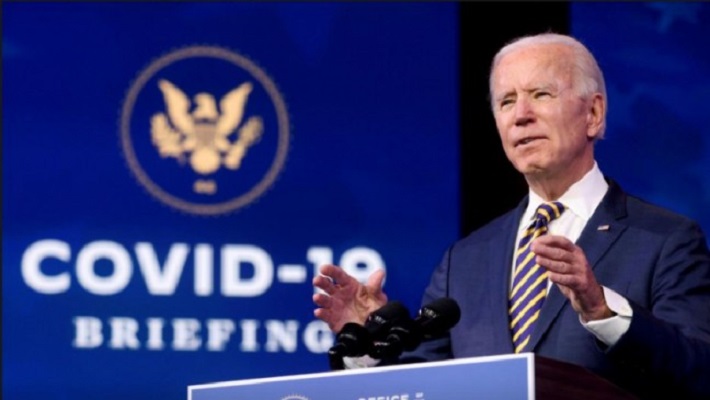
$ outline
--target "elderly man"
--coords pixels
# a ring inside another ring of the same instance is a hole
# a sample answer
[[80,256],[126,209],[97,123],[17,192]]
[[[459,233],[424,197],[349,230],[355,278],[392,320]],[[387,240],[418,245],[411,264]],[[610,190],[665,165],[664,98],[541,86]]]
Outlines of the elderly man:
[[[548,33],[517,39],[500,50],[493,60],[490,78],[491,107],[507,158],[528,182],[529,194],[517,207],[450,246],[433,275],[423,297],[423,305],[445,296],[457,301],[463,314],[459,323],[442,339],[425,343],[402,359],[429,360],[527,352],[581,365],[641,397],[655,397],[660,389],[673,391],[678,398],[710,397],[710,256],[703,233],[695,222],[627,195],[614,181],[604,176],[594,158],[594,143],[604,135],[607,102],[603,76],[592,54],[578,41],[568,36]],[[373,273],[366,284],[361,284],[334,265],[323,266],[313,283],[325,292],[314,295],[315,314],[337,332],[348,322],[363,323],[367,316],[388,301],[381,288],[384,272]],[[371,362],[350,359],[350,366]]]

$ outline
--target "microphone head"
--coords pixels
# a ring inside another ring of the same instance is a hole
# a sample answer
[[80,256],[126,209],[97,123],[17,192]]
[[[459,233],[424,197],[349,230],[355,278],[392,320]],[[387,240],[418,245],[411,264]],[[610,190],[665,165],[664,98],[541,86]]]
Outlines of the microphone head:
[[436,300],[422,307],[416,319],[423,332],[426,337],[433,337],[441,335],[445,333],[459,322],[461,315],[460,307],[453,299],[444,297]]
[[[384,340],[378,339],[374,340],[373,345],[368,354],[374,359],[381,359],[400,356],[403,351],[411,351],[420,345],[422,341],[438,337],[444,334],[460,320],[461,312],[457,303],[449,298],[441,298],[420,308],[417,318],[413,320],[406,314],[394,318],[387,335]],[[393,309],[399,308],[396,304]]]
[[414,320],[409,317],[405,319],[399,319],[393,325],[384,341],[375,341],[369,353],[372,358],[379,359],[394,357],[398,356],[404,351],[410,351],[415,349],[421,342],[423,338],[422,330]]
[[400,301],[390,301],[384,306],[370,314],[365,322],[364,326],[369,332],[373,340],[384,340],[389,332],[389,331],[394,323],[401,319],[409,319],[410,315],[409,311]]
[[341,330],[336,336],[336,341],[333,347],[330,348],[329,353],[330,356],[337,356],[341,357],[345,356],[350,357],[357,357],[365,355],[369,348],[371,341],[370,335],[366,328],[359,324],[350,322],[345,324]]

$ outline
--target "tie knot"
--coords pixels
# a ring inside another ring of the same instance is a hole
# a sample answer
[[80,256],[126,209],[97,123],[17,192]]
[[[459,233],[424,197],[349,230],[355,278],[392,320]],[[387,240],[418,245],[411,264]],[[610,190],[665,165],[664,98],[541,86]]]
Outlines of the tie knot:
[[537,209],[536,214],[536,219],[540,220],[541,219],[548,223],[557,218],[565,211],[565,207],[562,203],[558,202],[550,202],[541,204]]

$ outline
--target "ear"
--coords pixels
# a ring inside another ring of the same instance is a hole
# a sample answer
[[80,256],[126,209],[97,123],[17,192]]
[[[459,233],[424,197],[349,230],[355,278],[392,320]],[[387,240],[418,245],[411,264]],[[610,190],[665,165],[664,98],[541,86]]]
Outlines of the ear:
[[594,93],[591,98],[587,116],[587,133],[588,139],[592,140],[597,139],[601,132],[605,120],[607,105],[606,100],[601,93]]

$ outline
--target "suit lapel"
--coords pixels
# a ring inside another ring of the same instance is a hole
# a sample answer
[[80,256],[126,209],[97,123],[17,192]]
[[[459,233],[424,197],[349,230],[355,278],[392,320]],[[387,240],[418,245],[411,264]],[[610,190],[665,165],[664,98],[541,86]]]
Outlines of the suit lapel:
[[[593,271],[602,258],[626,227],[618,221],[626,216],[626,195],[615,182],[608,180],[609,188],[607,193],[584,228],[576,244],[582,248]],[[568,301],[556,285],[552,285],[550,289],[531,337],[531,348],[535,349],[563,308]]]

